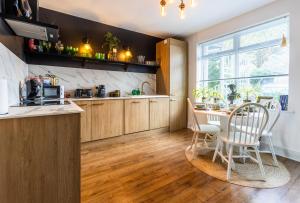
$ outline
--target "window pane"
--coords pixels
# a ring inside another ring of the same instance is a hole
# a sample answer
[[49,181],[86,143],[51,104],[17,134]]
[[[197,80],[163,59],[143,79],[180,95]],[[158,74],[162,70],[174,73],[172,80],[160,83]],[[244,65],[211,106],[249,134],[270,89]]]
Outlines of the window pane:
[[289,60],[289,51],[287,48],[275,47],[270,47],[268,48],[261,49],[245,52],[239,54],[239,77],[261,76],[272,75],[284,74],[288,74]]
[[[257,27],[256,30],[258,31],[254,31],[243,35],[244,34],[241,35],[240,40],[240,46],[243,47],[258,44],[274,40],[281,39],[283,34],[285,34],[285,36],[288,36],[288,32],[287,34],[288,28],[288,24],[286,23],[282,23],[270,27],[265,25]],[[266,27],[264,28],[258,29],[260,28],[258,27]]]
[[232,50],[234,46],[233,45],[233,39],[226,39],[228,40],[220,41],[215,43],[211,43],[207,45],[204,45],[203,50],[203,55],[206,56],[206,55],[219,53],[225,51]]
[[203,79],[208,80],[215,80],[227,78],[231,78],[235,76],[235,56],[233,55],[226,55],[228,56],[224,56],[215,58],[210,58],[206,59],[206,62],[204,66],[205,70],[205,75],[207,76]]

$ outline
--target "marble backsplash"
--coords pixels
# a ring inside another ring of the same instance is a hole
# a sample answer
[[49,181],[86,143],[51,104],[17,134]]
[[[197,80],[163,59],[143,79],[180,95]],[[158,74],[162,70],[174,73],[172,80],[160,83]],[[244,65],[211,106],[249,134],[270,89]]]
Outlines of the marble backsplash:
[[131,93],[132,89],[139,88],[141,87],[142,82],[147,81],[152,85],[150,86],[146,84],[144,90],[146,94],[156,94],[156,74],[124,72],[110,71],[100,70],[84,69],[60,67],[40,65],[28,65],[29,75],[34,76],[50,74],[56,75],[59,79],[59,83],[65,87],[65,91],[73,93],[75,89],[80,88],[92,88],[95,92],[95,85],[105,85],[107,93],[116,90],[121,90],[121,95],[125,96],[130,93]]
[[1,43],[0,44],[0,78],[5,79],[8,81],[8,89],[9,105],[15,105],[19,103],[19,83],[20,81],[25,79],[25,78],[28,74],[28,65],[25,63],[18,57]]

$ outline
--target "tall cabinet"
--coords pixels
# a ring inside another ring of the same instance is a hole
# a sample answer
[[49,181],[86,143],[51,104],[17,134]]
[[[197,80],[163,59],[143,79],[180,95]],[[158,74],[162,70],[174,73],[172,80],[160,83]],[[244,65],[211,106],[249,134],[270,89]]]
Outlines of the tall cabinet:
[[157,94],[165,94],[170,96],[170,131],[174,131],[186,128],[187,122],[187,106],[186,102],[187,94],[187,46],[186,42],[170,38],[160,42],[156,44],[156,61],[160,64],[160,68],[157,73]]

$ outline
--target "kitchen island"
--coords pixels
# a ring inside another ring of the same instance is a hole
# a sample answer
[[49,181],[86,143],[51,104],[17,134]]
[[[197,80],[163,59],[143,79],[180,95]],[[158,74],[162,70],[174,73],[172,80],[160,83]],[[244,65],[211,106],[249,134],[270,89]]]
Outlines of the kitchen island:
[[80,203],[80,114],[83,110],[71,101],[71,104],[65,105],[43,106],[19,107],[13,107],[9,108],[9,114],[0,116],[0,198],[1,202],[18,203],[38,203],[42,202],[47,203]]

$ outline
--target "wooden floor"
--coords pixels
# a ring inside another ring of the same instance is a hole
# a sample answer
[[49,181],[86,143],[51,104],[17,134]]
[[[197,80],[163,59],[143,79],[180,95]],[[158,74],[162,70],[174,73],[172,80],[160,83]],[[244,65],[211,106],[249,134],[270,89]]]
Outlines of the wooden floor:
[[190,143],[191,135],[190,131],[185,130],[173,134],[165,133],[158,133],[135,136],[125,136],[102,141],[95,144],[90,144],[82,146],[81,196],[82,202],[104,203],[113,202],[119,203],[128,202],[181,202],[185,203],[192,202],[261,202],[265,203],[278,202],[282,203],[289,202],[300,202],[300,164],[296,162],[281,158],[280,159],[287,167],[290,171],[292,175],[291,181],[286,185],[282,187],[273,189],[257,189],[245,187],[241,187],[220,181],[207,175],[193,167],[186,159],[184,153],[186,146]]

